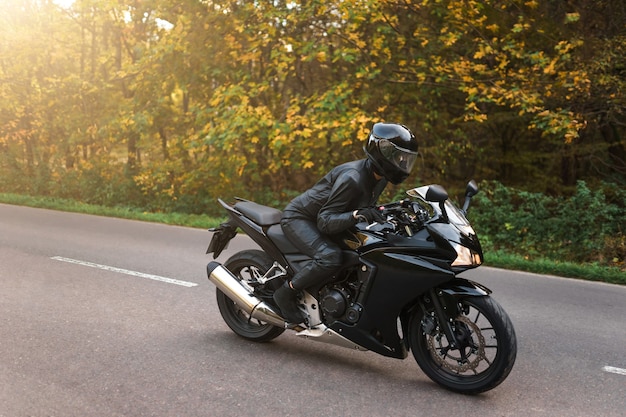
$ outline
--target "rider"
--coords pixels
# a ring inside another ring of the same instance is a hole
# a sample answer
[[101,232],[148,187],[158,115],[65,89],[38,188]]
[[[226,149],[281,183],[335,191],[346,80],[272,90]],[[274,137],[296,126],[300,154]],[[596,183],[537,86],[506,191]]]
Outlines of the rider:
[[418,143],[415,137],[407,127],[397,124],[375,123],[364,148],[367,158],[342,164],[333,169],[311,188],[292,200],[284,210],[281,225],[285,234],[297,249],[312,259],[288,281],[274,293],[274,300],[281,311],[282,315],[288,322],[296,324],[304,321],[304,315],[297,305],[297,292],[319,283],[334,273],[341,267],[342,259],[341,249],[330,237],[351,227],[361,220],[371,223],[385,220],[380,212],[374,205],[388,182],[399,184],[408,177],[417,159]]

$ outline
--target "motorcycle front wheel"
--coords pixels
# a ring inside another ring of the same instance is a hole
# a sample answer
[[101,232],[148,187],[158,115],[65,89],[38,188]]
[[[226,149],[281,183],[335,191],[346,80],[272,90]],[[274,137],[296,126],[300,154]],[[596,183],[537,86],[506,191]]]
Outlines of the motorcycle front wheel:
[[[246,339],[258,342],[265,342],[274,339],[283,333],[285,329],[270,324],[253,318],[243,310],[220,290],[216,288],[216,295],[218,307],[221,315],[225,322],[234,333]],[[272,259],[264,252],[257,250],[246,250],[235,254],[224,263],[224,267],[239,279],[252,293],[252,288],[249,283],[255,281],[257,277],[263,276],[271,267],[273,263]]]
[[424,373],[435,382],[448,389],[465,394],[477,394],[494,388],[504,381],[509,374],[515,361],[517,351],[516,338],[513,326],[507,314],[496,301],[487,296],[463,298],[459,300],[459,315],[451,321],[456,340],[455,346],[451,345],[437,319],[434,311],[419,311],[413,315],[410,325],[409,340],[413,356]]

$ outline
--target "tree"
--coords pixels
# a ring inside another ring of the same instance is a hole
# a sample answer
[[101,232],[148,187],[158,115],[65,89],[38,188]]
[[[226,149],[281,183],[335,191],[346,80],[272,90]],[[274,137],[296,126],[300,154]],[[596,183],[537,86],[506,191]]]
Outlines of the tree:
[[409,182],[463,183],[470,177],[501,180],[507,184],[558,194],[568,191],[579,180],[606,179],[626,183],[624,108],[625,5],[617,0],[536,1],[532,0],[302,0],[152,1],[79,0],[64,10],[48,0],[16,0],[3,18],[0,37],[0,189],[68,196],[105,204],[134,204],[153,210],[205,211],[220,196],[227,198],[237,195],[280,206],[340,162],[363,157],[362,145],[373,122],[386,121],[405,123],[420,139],[421,162]]

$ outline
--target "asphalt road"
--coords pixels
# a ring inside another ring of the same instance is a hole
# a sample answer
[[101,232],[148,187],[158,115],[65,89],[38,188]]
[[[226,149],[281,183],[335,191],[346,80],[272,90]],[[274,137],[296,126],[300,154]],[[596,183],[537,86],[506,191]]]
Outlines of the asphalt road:
[[[513,321],[518,337],[518,359],[508,379],[494,390],[474,397],[450,393],[430,381],[411,358],[399,360],[304,340],[288,332],[268,344],[256,344],[236,337],[224,324],[217,309],[213,285],[206,279],[205,266],[211,258],[204,253],[210,237],[208,231],[5,205],[0,205],[0,416],[453,416],[626,416],[626,287],[507,271],[483,267],[463,275],[490,287]],[[220,260],[245,247],[255,247],[247,237],[237,237]]]

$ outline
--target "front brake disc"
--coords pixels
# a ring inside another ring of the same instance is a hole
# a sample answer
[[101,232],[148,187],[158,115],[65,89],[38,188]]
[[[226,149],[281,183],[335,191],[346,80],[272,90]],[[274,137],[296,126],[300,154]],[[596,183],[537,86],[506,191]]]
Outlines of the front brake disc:
[[[467,336],[473,342],[478,338],[478,344],[474,343],[465,343],[465,345],[456,349],[451,349],[449,342],[447,346],[442,345],[442,337],[435,337],[430,335],[426,335],[428,340],[428,348],[433,358],[438,365],[454,373],[462,373],[472,369],[476,369],[481,361],[485,358],[485,340],[478,325],[465,316],[461,316],[456,319],[457,322],[461,322],[467,326],[469,333]],[[454,350],[458,351],[458,356],[449,354]],[[461,348],[466,350],[464,356],[461,352]]]

